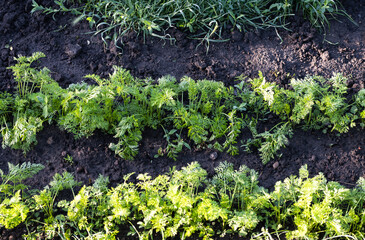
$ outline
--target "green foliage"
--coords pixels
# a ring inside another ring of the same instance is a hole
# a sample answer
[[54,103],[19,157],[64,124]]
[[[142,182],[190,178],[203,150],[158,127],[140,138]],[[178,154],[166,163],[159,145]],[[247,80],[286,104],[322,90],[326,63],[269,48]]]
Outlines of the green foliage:
[[259,218],[258,217],[255,213],[254,211],[244,211],[240,212],[235,212],[235,214],[228,222],[229,226],[234,230],[232,231],[238,231],[241,236],[245,236],[255,228],[259,222]]
[[72,221],[77,223],[79,229],[86,229],[88,224],[87,213],[88,202],[90,195],[89,191],[87,191],[85,185],[79,192],[76,196],[75,199],[70,202],[70,204],[68,208],[67,217]]
[[[160,78],[155,86],[148,80],[133,79],[127,71],[117,68],[108,80],[94,76],[87,76],[98,82],[97,86],[82,84],[71,85],[66,91],[49,78],[47,70],[38,71],[30,67],[31,62],[37,60],[40,55],[35,55],[29,58],[19,57],[19,64],[13,70],[19,82],[19,90],[15,95],[5,94],[0,95],[0,113],[4,121],[2,128],[3,145],[27,151],[36,140],[35,135],[41,128],[44,121],[55,121],[77,137],[90,136],[97,128],[113,134],[118,141],[109,146],[124,159],[132,159],[138,152],[138,146],[144,127],[173,126],[173,130],[164,129],[168,147],[162,151],[175,160],[183,147],[190,147],[176,130],[186,130],[188,136],[199,148],[208,143],[217,148],[223,148],[233,155],[239,151],[236,143],[242,129],[246,127],[252,132],[253,139],[244,146],[257,148],[264,163],[277,156],[280,149],[288,145],[294,127],[299,126],[305,129],[330,129],[340,133],[345,132],[359,120],[363,125],[365,117],[365,90],[361,90],[351,99],[346,98],[347,91],[346,78],[338,74],[329,79],[314,77],[291,81],[292,90],[287,90],[266,81],[262,75],[251,81],[252,90],[243,81],[232,88],[227,88],[221,83],[209,81],[196,81],[185,77],[178,85],[173,77]],[[322,173],[310,179],[307,169],[303,167],[298,178],[293,176],[277,183],[272,193],[258,186],[258,174],[244,166],[235,171],[232,164],[220,163],[212,180],[207,180],[207,172],[196,163],[153,179],[147,174],[138,175],[136,184],[127,181],[130,176],[125,176],[125,182],[112,189],[108,189],[108,179],[101,176],[91,187],[84,186],[71,201],[56,202],[58,192],[68,188],[72,190],[78,184],[70,173],[56,174],[48,186],[33,197],[21,182],[43,169],[43,165],[26,163],[15,166],[9,163],[9,174],[0,171],[2,182],[0,189],[0,225],[6,228],[13,228],[24,222],[33,224],[43,221],[41,229],[48,238],[116,239],[120,224],[131,224],[131,234],[138,234],[140,239],[147,239],[159,233],[164,238],[173,237],[183,239],[197,234],[206,240],[220,233],[233,232],[245,236],[261,225],[274,232],[283,231],[288,239],[346,236],[364,238],[365,224],[364,204],[365,194],[365,182],[362,178],[354,189],[347,189],[337,183],[327,182]],[[268,111],[279,116],[282,122],[269,131],[258,133],[256,124],[263,120]]]
[[39,71],[36,69],[30,67],[32,63],[36,61],[45,56],[44,54],[39,52],[34,52],[31,57],[20,56],[16,58],[17,64],[8,68],[12,70],[14,74],[14,79],[18,84],[18,93],[23,99],[27,95],[33,93],[37,89],[41,89],[43,85],[47,83],[51,80],[49,76],[49,70],[45,68]]
[[302,125],[304,129],[322,129],[326,132],[328,127],[331,131],[335,130],[340,133],[348,132],[349,128],[355,126],[354,122],[358,117],[355,115],[357,110],[352,107],[353,103],[349,103],[346,97],[347,91],[347,79],[340,74],[336,74],[328,80],[322,77],[307,77],[304,79],[292,79],[290,83],[293,90],[287,90],[280,88],[274,83],[267,83],[265,79],[260,73],[259,78],[253,79],[251,83],[254,91],[261,95],[272,112],[280,116],[282,120],[286,121],[290,120],[294,124],[298,124]]
[[204,183],[207,173],[195,162],[177,171],[173,171],[171,176],[162,175],[152,180],[147,174],[137,176],[141,183],[137,184],[142,190],[138,209],[142,211],[142,221],[138,223],[145,231],[142,236],[147,237],[155,231],[160,233],[163,238],[177,236],[179,233],[182,240],[197,232],[203,239],[207,239],[214,234],[214,230],[209,222],[218,220],[220,218],[226,219],[224,210],[220,208],[218,203],[212,199],[208,194],[200,194],[198,191],[199,187]]
[[71,189],[79,185],[79,183],[75,181],[73,175],[67,172],[65,172],[61,174],[63,175],[57,173],[53,176],[53,180],[49,183],[49,188],[53,191],[58,192],[67,189]]
[[329,20],[328,16],[335,18],[336,15],[343,15],[347,17],[352,20],[350,16],[343,10],[340,9],[340,2],[336,0],[326,0],[322,1],[314,0],[306,0],[296,1],[290,0],[287,4],[295,4],[297,12],[300,9],[303,13],[303,14],[310,22],[314,27],[323,29],[327,25],[329,25]]
[[40,131],[43,127],[42,126],[42,120],[31,116],[27,118],[25,117],[18,117],[15,122],[13,127],[11,129],[6,125],[1,128],[1,134],[3,138],[2,146],[3,148],[7,147],[11,147],[14,149],[22,149],[25,154],[30,149],[32,144],[36,144],[37,142],[36,137],[36,133]]
[[292,80],[291,82],[294,92],[290,93],[295,102],[295,104],[291,118],[295,123],[300,123],[302,119],[306,121],[305,128],[320,129],[327,126],[341,133],[349,131],[349,127],[353,126],[353,115],[349,110],[350,104],[348,104],[345,95],[347,92],[347,86],[346,81],[348,80],[340,74],[337,74],[328,80],[321,77],[308,77],[303,80]]
[[[258,177],[257,173],[253,170],[251,170],[245,166],[241,166],[238,170],[234,170],[233,164],[225,162],[221,162],[215,170],[216,173],[212,179],[211,183],[221,198],[221,205],[230,209],[234,207],[236,209],[245,211],[253,209],[256,203],[255,202],[258,198],[255,199],[255,195],[259,195],[264,190],[257,186],[258,182]],[[227,199],[230,199],[230,202],[226,202]]]
[[365,125],[365,89],[361,89],[358,93],[355,98],[355,104],[352,108],[352,112],[354,113],[358,113],[359,111],[359,117],[361,120],[361,126],[364,127]]
[[[42,94],[43,86],[51,84],[53,81],[49,76],[49,70],[45,68],[41,70],[38,70],[30,67],[31,64],[44,56],[43,53],[36,52],[32,56],[28,57],[20,56],[16,58],[17,64],[8,68],[14,72],[14,79],[18,84],[17,92],[14,97],[11,97],[7,94],[3,93],[1,96],[0,112],[3,122],[1,129],[3,140],[2,146],[4,147],[9,146],[18,149],[22,149],[24,153],[28,151],[31,145],[37,143],[36,137],[36,133],[42,129],[43,122],[52,118],[53,113],[48,102],[48,97]],[[13,116],[9,116],[11,112]],[[9,122],[11,118],[13,122]]]
[[11,229],[15,227],[25,220],[29,211],[29,207],[23,202],[20,196],[20,190],[18,190],[10,199],[8,198],[4,199],[0,205],[0,225],[1,225],[8,229]]
[[30,208],[29,203],[27,197],[30,197],[22,192],[27,188],[27,186],[21,183],[23,181],[27,179],[32,177],[45,167],[40,164],[23,163],[22,165],[14,165],[8,162],[8,167],[9,169],[7,175],[0,169],[0,173],[2,180],[0,187],[0,226],[10,229],[14,228],[27,219]]
[[[53,176],[53,180],[38,194],[33,196],[34,203],[33,204],[33,208],[36,212],[41,213],[43,217],[42,219],[44,222],[42,227],[38,231],[36,235],[38,237],[42,236],[43,231],[46,235],[46,239],[52,239],[58,236],[66,236],[70,237],[69,231],[65,231],[66,224],[65,221],[65,217],[63,211],[71,204],[64,200],[57,202],[56,200],[59,192],[66,189],[71,189],[74,198],[76,198],[74,193],[73,188],[81,184],[76,182],[71,174],[65,171],[62,175],[57,173]],[[56,213],[59,213],[61,209],[64,210],[59,214]],[[36,223],[40,220],[34,219]]]
[[95,181],[93,185],[93,189],[94,188],[99,191],[103,193],[107,191],[108,190],[109,178],[110,177],[106,177],[100,174],[98,178]]
[[[238,154],[240,149],[237,143],[239,139],[247,152],[257,148],[264,163],[279,155],[279,150],[288,145],[293,129],[300,127],[306,130],[310,129],[343,133],[360,123],[364,127],[365,117],[364,91],[360,90],[352,99],[347,97],[347,79],[340,74],[336,74],[330,79],[316,76],[290,80],[291,89],[285,89],[267,81],[260,72],[258,77],[247,82],[243,76],[237,79],[238,83],[233,87],[225,87],[222,82],[204,80],[196,81],[188,77],[182,78],[179,83],[171,76],[161,77],[154,85],[151,79],[141,79],[133,78],[128,71],[115,66],[114,73],[105,79],[95,75],[85,76],[96,82],[96,86],[83,83],[72,84],[65,90],[50,78],[46,69],[40,70],[30,67],[31,63],[43,56],[39,52],[30,57],[18,57],[18,63],[12,68],[19,85],[18,93],[12,95],[5,93],[0,94],[0,112],[3,122],[1,126],[2,143],[3,147],[7,146],[27,152],[36,141],[36,133],[43,128],[43,122],[57,122],[60,127],[74,134],[76,138],[91,136],[97,130],[101,130],[109,134],[113,134],[116,141],[110,144],[110,148],[122,158],[132,160],[138,153],[138,147],[143,131],[146,127],[156,129],[160,126],[164,129],[167,146],[160,149],[156,156],[166,155],[175,160],[184,147],[190,149],[189,143],[200,149],[213,148],[219,151],[225,151],[232,155]],[[278,119],[277,125],[269,131],[259,133],[256,127],[264,125],[268,115]],[[244,140],[240,139],[241,133],[246,128],[252,132],[252,138]]]
[[274,127],[273,132],[272,133],[268,132],[266,132],[256,135],[264,140],[259,149],[260,154],[262,161],[265,165],[267,163],[272,159],[273,159],[278,151],[289,144],[288,136],[289,137],[293,136],[292,135],[292,131],[291,126],[287,123],[279,127]]
[[[169,173],[152,178],[147,173],[138,175],[136,183],[128,180],[132,174],[126,175],[123,182],[114,188],[108,188],[108,178],[101,176],[90,186],[83,186],[71,200],[63,200],[56,198],[59,191],[68,188],[73,189],[77,184],[70,173],[56,174],[53,181],[36,196],[22,195],[20,190],[11,191],[0,204],[0,225],[6,228],[14,228],[24,221],[27,226],[32,226],[33,232],[23,236],[27,239],[31,236],[49,239],[60,237],[66,239],[115,239],[121,227],[130,226],[130,235],[138,235],[138,239],[150,239],[159,234],[163,239],[176,238],[182,239],[199,236],[199,239],[211,239],[219,234],[236,233],[248,237],[285,233],[287,239],[310,239],[333,238],[347,236],[352,239],[363,239],[365,227],[364,214],[365,180],[360,178],[357,187],[348,189],[335,182],[328,182],[322,173],[310,178],[306,165],[299,170],[299,177],[291,176],[282,181],[277,182],[272,193],[258,185],[258,173],[242,165],[237,171],[231,163],[223,162],[215,169],[216,173],[211,180],[207,179],[207,172],[194,162],[178,171],[174,169]],[[25,173],[19,177],[10,178],[19,181],[35,174],[42,167],[35,165],[27,164],[22,167],[12,166],[8,177],[22,173]],[[258,225],[265,229],[263,233],[255,234]]]
[[159,90],[157,89],[151,93],[151,106],[155,107],[160,108],[164,105],[171,106],[175,105],[175,102],[174,97],[176,94],[173,90],[168,88],[163,88],[165,89]]
[[[80,184],[76,182],[71,174],[67,172],[65,172],[61,175],[57,173],[53,176],[53,180],[38,194],[33,196],[34,202],[34,208],[43,212],[45,220],[46,226],[45,228],[52,228],[52,224],[57,220],[57,215],[55,218],[54,213],[58,211],[54,207],[56,198],[59,192],[66,189],[72,189]],[[54,236],[52,233],[50,237]]]
[[132,116],[123,118],[119,123],[117,128],[115,129],[116,133],[115,138],[119,138],[118,144],[111,143],[109,147],[117,154],[123,158],[128,160],[132,160],[134,156],[138,154],[138,143],[142,138],[142,133],[139,128],[139,124],[138,119],[137,120],[133,114]]
[[277,228],[281,228],[291,221],[295,224],[295,230],[289,231],[286,235],[287,239],[309,238],[318,239],[321,232],[325,232],[328,236],[351,235],[361,238],[361,234],[352,232],[352,227],[357,224],[360,224],[360,228],[363,228],[363,224],[359,222],[359,217],[354,213],[356,212],[361,215],[362,210],[357,211],[358,204],[363,205],[363,193],[357,189],[353,192],[334,182],[327,182],[322,173],[312,178],[308,178],[308,172],[306,166],[300,168],[300,177],[298,178],[292,176],[283,182],[278,182],[275,187],[275,191],[271,195],[272,208],[274,211],[279,222],[272,225]]
[[274,126],[271,130],[260,133],[257,132],[256,127],[257,122],[253,119],[249,120],[246,120],[244,124],[248,127],[252,134],[253,138],[248,139],[246,143],[241,146],[245,147],[245,151],[250,152],[252,151],[252,148],[257,148],[260,153],[260,156],[264,164],[268,163],[272,159],[279,155],[278,152],[281,149],[286,147],[289,143],[289,138],[291,138],[293,134],[292,125],[291,127],[290,122],[288,122]]
[[237,155],[238,153],[238,147],[234,145],[237,143],[237,139],[240,133],[241,127],[242,124],[240,119],[239,118],[235,116],[236,112],[235,110],[234,110],[227,114],[228,117],[229,125],[226,131],[226,140],[223,144],[223,147],[228,149],[226,151],[232,155]]
[[64,113],[58,120],[61,127],[73,133],[77,138],[90,136],[97,128],[106,131],[110,131],[112,122],[114,121],[113,117],[114,93],[107,87],[102,85],[98,86],[89,86],[83,83],[79,84],[71,85],[68,92],[63,96],[63,100],[61,101],[63,113]]
[[149,35],[169,40],[175,40],[165,33],[168,28],[174,27],[194,33],[200,32],[192,37],[206,41],[208,45],[210,41],[222,40],[221,34],[223,29],[232,26],[232,30],[246,31],[252,29],[274,27],[286,28],[288,17],[300,11],[310,22],[315,27],[322,29],[329,24],[329,17],[334,17],[338,15],[346,15],[351,21],[351,17],[339,8],[340,4],[334,0],[301,0],[297,1],[291,0],[249,0],[243,1],[237,0],[225,1],[203,0],[187,0],[171,1],[155,0],[151,1],[143,0],[128,1],[90,0],[78,1],[84,3],[79,7],[67,4],[68,0],[55,0],[56,7],[52,8],[40,5],[34,0],[32,12],[41,11],[47,14],[55,14],[61,12],[71,12],[77,16],[74,23],[84,19],[88,21],[90,26],[95,29],[95,33],[99,33],[104,41],[111,39],[115,41],[121,39],[127,32],[132,31],[142,32],[144,36]]
[[7,118],[10,112],[11,114],[11,107],[12,107],[14,103],[14,99],[12,95],[8,93],[4,92],[3,92],[1,93],[0,94],[0,118],[3,119],[7,119]]
[[23,181],[27,179],[32,177],[44,168],[44,166],[40,164],[33,164],[29,162],[26,162],[20,165],[14,165],[10,163],[8,163],[8,173],[6,174],[1,170],[0,169],[0,174],[2,179],[2,183],[0,186],[0,192],[3,194],[8,195],[16,193],[14,192],[20,190],[27,188],[26,187],[26,186],[20,183]]
[[197,113],[189,116],[188,127],[188,135],[194,142],[194,143],[198,145],[203,143],[207,141],[208,137],[208,129],[210,125],[210,121],[207,117],[203,117],[201,114]]
[[[156,158],[160,156],[166,155],[170,158],[176,161],[177,159],[177,155],[182,151],[183,147],[185,147],[191,150],[189,144],[184,141],[179,134],[175,133],[178,131],[175,129],[173,129],[168,132],[162,127],[163,128],[165,133],[164,138],[166,139],[167,143],[167,145],[165,149],[161,148],[158,150],[158,154],[155,156]],[[172,135],[176,134],[175,135],[175,136]],[[171,139],[174,138],[176,139]]]

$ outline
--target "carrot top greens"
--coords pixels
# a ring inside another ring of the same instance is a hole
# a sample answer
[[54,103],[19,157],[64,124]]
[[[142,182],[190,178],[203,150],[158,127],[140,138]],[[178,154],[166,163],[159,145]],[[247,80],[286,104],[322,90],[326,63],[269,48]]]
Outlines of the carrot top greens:
[[[126,175],[124,181],[113,188],[109,188],[109,178],[100,175],[91,186],[84,185],[76,194],[73,189],[80,185],[70,173],[56,174],[51,182],[43,190],[29,189],[22,181],[42,170],[44,166],[37,164],[24,163],[20,166],[9,164],[9,172],[5,175],[1,170],[0,195],[0,226],[11,229],[23,223],[28,231],[23,235],[24,239],[36,239],[40,238],[51,239],[57,238],[66,239],[118,239],[118,233],[127,226],[131,227],[128,234],[134,236],[141,240],[154,239],[157,234],[163,239],[177,238],[182,239],[211,239],[229,234],[237,234],[255,239],[294,239],[364,239],[365,221],[364,211],[365,183],[364,179],[360,178],[356,187],[348,189],[335,182],[328,182],[322,173],[310,178],[306,165],[299,170],[299,177],[291,176],[282,181],[277,182],[272,192],[258,185],[258,173],[245,166],[234,169],[233,164],[223,162],[216,167],[214,176],[209,179],[206,171],[196,161],[179,170],[173,169],[168,173],[153,178],[147,174],[138,174],[136,183],[129,180],[133,173]],[[61,200],[58,196],[59,191],[70,188],[72,192],[71,198]]]
[[[36,135],[43,127],[44,122],[55,123],[65,130],[74,134],[76,138],[91,136],[98,129],[113,135],[114,139],[110,144],[110,148],[123,159],[132,160],[138,153],[138,146],[145,128],[162,129],[168,146],[159,150],[155,157],[166,155],[176,160],[177,154],[184,149],[194,149],[210,148],[236,155],[242,150],[249,151],[257,149],[264,164],[280,155],[280,150],[289,144],[294,128],[308,130],[334,131],[341,135],[357,125],[364,127],[365,115],[365,89],[361,90],[350,99],[347,94],[347,79],[339,73],[328,79],[317,76],[291,80],[289,89],[285,89],[273,83],[268,82],[260,72],[259,77],[249,80],[241,77],[235,86],[227,87],[221,82],[204,80],[196,81],[188,77],[182,78],[179,82],[171,76],[162,77],[155,82],[150,79],[138,79],[133,77],[124,69],[116,67],[114,72],[106,80],[94,75],[85,76],[94,80],[97,84],[92,86],[85,83],[71,84],[67,89],[62,88],[48,75],[50,70],[31,68],[30,64],[45,55],[36,52],[32,57],[17,57],[18,63],[10,68],[14,71],[15,79],[18,83],[18,89],[14,94],[0,93],[1,104],[0,108],[2,144],[26,152],[37,142]],[[268,115],[277,116],[277,125],[268,130],[260,132],[258,125],[264,125]],[[241,132],[246,129],[252,133],[250,139],[243,139]]]

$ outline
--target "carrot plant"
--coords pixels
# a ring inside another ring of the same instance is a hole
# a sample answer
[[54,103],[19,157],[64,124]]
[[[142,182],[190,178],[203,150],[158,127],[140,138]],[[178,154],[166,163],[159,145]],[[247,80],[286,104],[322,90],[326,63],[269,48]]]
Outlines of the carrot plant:
[[90,86],[86,84],[75,84],[70,86],[67,92],[61,102],[62,112],[63,113],[58,120],[61,127],[73,133],[77,137],[90,136],[97,128],[108,132],[112,127],[111,125],[113,122],[115,115],[113,115],[113,104],[114,94],[106,87],[102,86]]
[[173,129],[169,131],[165,130],[162,125],[161,127],[164,129],[165,134],[164,136],[165,140],[166,138],[167,144],[166,148],[159,148],[158,152],[159,153],[154,156],[157,158],[160,156],[162,156],[166,155],[170,158],[176,161],[179,153],[182,151],[183,147],[187,148],[187,149],[191,150],[189,144],[185,142],[181,136],[180,135],[182,134],[178,134],[176,129]]
[[350,103],[346,97],[348,88],[346,83],[347,79],[340,74],[335,74],[332,78],[328,79],[319,76],[313,77],[307,77],[304,79],[292,79],[289,84],[294,90],[286,90],[277,86],[275,83],[266,82],[265,78],[260,74],[258,78],[252,80],[252,84],[254,91],[261,95],[272,112],[280,116],[283,121],[289,120],[292,124],[297,124],[301,125],[306,129],[323,129],[325,132],[328,129],[342,133],[348,131],[350,127],[354,126],[354,122],[357,118],[353,109],[351,110],[354,103]]
[[[221,82],[202,80],[196,81],[188,77],[182,78],[179,82],[171,76],[162,77],[155,82],[150,79],[138,79],[131,76],[129,72],[119,67],[107,78],[103,79],[95,75],[85,76],[96,82],[95,86],[84,83],[72,84],[66,89],[60,87],[49,75],[49,70],[32,68],[30,64],[44,55],[37,53],[28,58],[19,56],[17,65],[11,67],[19,84],[15,94],[2,93],[0,106],[2,143],[3,147],[9,146],[27,152],[36,141],[36,133],[42,129],[44,122],[57,123],[61,128],[74,134],[75,138],[91,136],[97,129],[113,135],[115,139],[110,144],[110,148],[122,158],[132,160],[138,153],[138,146],[145,128],[160,129],[165,132],[167,147],[159,150],[156,156],[165,154],[174,159],[183,148],[209,148],[227,152],[233,155],[238,154],[242,148],[238,144],[239,140],[244,150],[251,151],[257,147],[264,164],[280,155],[280,150],[289,144],[289,140],[295,127],[313,130],[332,131],[344,133],[357,124],[364,125],[364,90],[360,90],[352,99],[348,97],[347,79],[340,74],[336,74],[331,78],[327,79],[317,76],[300,79],[292,79],[290,83],[291,89],[284,89],[273,83],[267,82],[261,72],[257,78],[247,80],[241,77],[235,87],[227,87]],[[265,124],[268,115],[277,116],[277,125],[270,130],[259,132],[257,125]],[[243,129],[248,129],[252,134],[252,138],[244,140],[240,137]]]
[[361,89],[355,97],[355,106],[353,106],[352,111],[352,112],[356,113],[359,112],[359,118],[361,119],[361,123],[360,123],[363,128],[365,125],[365,89]]
[[[282,234],[287,239],[295,239],[308,238],[315,239],[347,237],[353,239],[363,239],[365,230],[363,209],[365,196],[365,181],[361,177],[354,189],[348,189],[335,182],[328,182],[322,173],[310,178],[306,165],[299,170],[299,176],[291,176],[282,181],[277,182],[272,192],[258,185],[258,173],[244,166],[235,169],[231,163],[223,162],[215,169],[216,173],[211,179],[207,179],[207,173],[196,161],[179,170],[173,169],[168,173],[153,178],[146,173],[137,175],[137,182],[129,181],[133,173],[124,176],[124,181],[113,188],[109,188],[109,178],[100,175],[92,185],[83,187],[76,193],[72,192],[78,184],[70,173],[56,174],[50,184],[42,190],[30,189],[26,192],[21,182],[42,170],[43,165],[26,163],[19,166],[9,165],[9,174],[0,173],[3,181],[0,185],[0,226],[12,229],[23,223],[28,231],[23,235],[23,239],[36,239],[40,237],[47,239],[59,238],[66,239],[116,239],[121,229],[130,226],[129,234],[142,239],[151,239],[159,235],[163,239],[179,238],[210,239],[231,234],[254,238],[264,234],[268,236],[274,235],[281,239]],[[71,189],[73,196],[68,200],[57,198],[58,192],[64,189]]]
[[8,162],[8,172],[6,175],[1,169],[0,172],[1,177],[0,192],[0,226],[4,226],[5,228],[10,229],[15,227],[26,220],[31,209],[31,201],[30,197],[28,193],[28,186],[22,183],[25,180],[32,177],[44,168],[44,166],[40,164],[23,163],[22,165],[14,165]]
[[[4,109],[2,110],[3,124],[1,128],[1,134],[3,138],[3,147],[10,146],[16,149],[21,149],[25,152],[29,150],[32,144],[37,143],[36,137],[36,133],[40,131],[43,127],[43,122],[51,119],[54,113],[48,98],[48,94],[43,92],[43,88],[46,84],[48,89],[54,81],[49,77],[49,70],[45,68],[40,70],[30,67],[31,64],[44,56],[42,53],[35,53],[30,57],[20,56],[16,59],[18,63],[15,65],[8,68],[14,72],[14,79],[18,84],[17,90],[12,100],[8,94],[2,100],[2,105]],[[10,121],[9,112],[13,112],[12,121]],[[8,104],[13,101],[12,107]]]

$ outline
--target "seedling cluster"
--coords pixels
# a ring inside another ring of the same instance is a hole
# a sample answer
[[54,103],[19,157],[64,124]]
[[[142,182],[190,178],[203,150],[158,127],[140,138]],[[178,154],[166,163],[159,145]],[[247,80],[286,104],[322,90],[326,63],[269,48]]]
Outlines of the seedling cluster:
[[[307,77],[301,80],[292,79],[290,83],[291,89],[285,89],[273,83],[267,82],[261,73],[254,79],[239,78],[235,86],[227,87],[221,82],[204,80],[196,81],[188,77],[182,78],[179,82],[171,76],[162,77],[155,82],[150,79],[138,79],[133,77],[124,69],[116,67],[114,72],[107,80],[95,75],[85,76],[94,80],[97,85],[89,85],[85,83],[72,84],[66,89],[60,87],[49,75],[49,70],[32,68],[30,64],[45,55],[36,53],[29,57],[18,56],[16,65],[11,67],[18,85],[17,91],[13,94],[1,93],[0,115],[3,120],[1,127],[3,146],[22,150],[26,153],[36,141],[36,135],[43,127],[44,122],[55,123],[78,138],[91,136],[97,129],[113,135],[115,140],[110,143],[110,148],[123,159],[132,160],[138,153],[138,145],[142,138],[142,133],[146,128],[159,129],[165,132],[167,147],[159,150],[156,156],[165,155],[176,160],[179,152],[185,149],[201,149],[208,148],[236,155],[242,150],[251,151],[257,149],[264,164],[276,157],[282,148],[288,145],[295,129],[331,131],[343,134],[356,125],[364,126],[365,112],[365,89],[361,90],[351,98],[347,97],[347,79],[339,73],[328,79],[317,77]],[[260,132],[259,125],[263,125],[269,115],[278,117],[277,124],[272,129]],[[252,138],[247,139],[241,138],[243,130],[250,130]]]
[[345,11],[341,9],[341,4],[335,0],[232,0],[228,1],[206,0],[180,0],[176,1],[154,0],[133,0],[122,1],[100,0],[60,0],[54,1],[54,7],[46,7],[38,4],[37,0],[33,0],[33,12],[40,11],[44,13],[53,15],[57,13],[69,12],[77,16],[74,22],[78,22],[86,19],[95,33],[100,34],[103,40],[121,40],[126,33],[133,31],[165,39],[174,39],[166,31],[170,28],[178,28],[190,32],[192,38],[204,40],[209,44],[210,41],[220,41],[225,40],[222,36],[223,29],[229,27],[233,30],[244,31],[255,29],[276,28],[287,28],[289,17],[300,12],[315,28],[323,30],[329,25],[329,19],[341,15],[351,18]]
[[[328,239],[341,237],[349,239],[363,239],[365,226],[364,204],[365,194],[365,181],[362,177],[355,188],[348,189],[335,182],[327,182],[322,173],[310,178],[306,166],[301,167],[298,177],[292,176],[276,183],[274,190],[270,192],[266,189],[258,186],[258,174],[243,165],[236,171],[231,164],[223,162],[215,169],[216,173],[209,181],[206,172],[196,161],[178,171],[174,170],[167,174],[161,175],[153,179],[147,173],[138,175],[136,184],[128,180],[133,174],[125,175],[124,182],[113,188],[108,188],[109,179],[100,175],[92,186],[83,186],[76,195],[73,189],[80,185],[70,173],[56,174],[51,182],[42,190],[30,189],[21,182],[32,176],[44,168],[39,164],[24,163],[20,166],[9,164],[9,174],[0,173],[2,180],[0,187],[0,224],[6,228],[10,229],[22,224],[26,225],[27,233],[22,236],[26,239],[53,238],[70,239],[117,239],[120,229],[130,226],[129,235],[135,236],[139,239],[151,239],[158,234],[163,239],[174,237],[181,239],[211,239],[215,236],[224,236],[228,234],[250,235],[254,239],[271,239],[275,238],[298,239],[306,238],[317,239]],[[57,198],[59,191],[72,191],[72,200],[61,200]]]

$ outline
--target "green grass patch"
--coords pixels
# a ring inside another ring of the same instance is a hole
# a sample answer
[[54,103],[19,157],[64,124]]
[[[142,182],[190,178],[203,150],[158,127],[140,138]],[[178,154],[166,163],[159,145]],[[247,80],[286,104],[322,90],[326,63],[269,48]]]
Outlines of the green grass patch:
[[[70,12],[78,16],[74,21],[87,20],[92,28],[96,29],[94,33],[100,33],[104,40],[111,39],[115,41],[122,38],[127,32],[132,31],[163,38],[171,38],[164,32],[169,28],[173,27],[189,31],[192,38],[209,41],[222,40],[221,31],[228,26],[240,31],[245,31],[253,29],[261,29],[270,27],[285,28],[288,17],[299,12],[316,28],[324,30],[329,23],[329,19],[340,15],[344,15],[351,19],[341,7],[340,3],[335,0],[222,0],[130,0],[123,1],[119,0],[61,0],[55,1],[56,7],[49,8],[39,5],[36,0],[33,0],[33,8],[32,12],[39,11],[49,14],[54,14],[60,12]],[[78,7],[73,6],[76,2]]]

